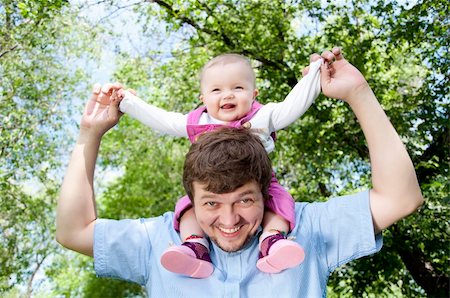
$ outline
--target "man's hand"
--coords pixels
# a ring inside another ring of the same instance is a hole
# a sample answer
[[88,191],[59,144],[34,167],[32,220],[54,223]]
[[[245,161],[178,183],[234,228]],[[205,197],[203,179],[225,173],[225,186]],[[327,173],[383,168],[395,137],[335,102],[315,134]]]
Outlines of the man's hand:
[[[321,58],[325,61],[321,67],[321,86],[323,94],[328,97],[340,99],[350,103],[356,99],[361,92],[364,92],[370,89],[367,82],[359,70],[347,61],[342,54],[340,48],[336,47],[329,51],[324,51],[321,55],[317,54],[311,55],[310,60],[312,62]],[[307,73],[308,69],[306,68],[303,73]]]
[[116,83],[114,84],[106,84],[102,87],[98,84],[95,85],[90,99],[87,103],[81,120],[81,129],[90,131],[100,137],[110,129],[117,124],[122,114],[118,108],[120,101],[116,93],[122,88],[122,84]]

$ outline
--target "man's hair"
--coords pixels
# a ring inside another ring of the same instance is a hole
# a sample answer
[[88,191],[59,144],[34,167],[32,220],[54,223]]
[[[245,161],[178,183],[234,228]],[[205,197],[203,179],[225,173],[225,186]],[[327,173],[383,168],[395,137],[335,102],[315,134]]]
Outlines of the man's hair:
[[214,131],[203,134],[199,138],[191,147],[185,158],[183,177],[183,184],[187,194],[193,203],[194,193],[193,182],[201,183],[205,185],[205,190],[217,194],[229,193],[249,182],[255,181],[260,187],[264,199],[268,198],[268,189],[272,175],[272,167],[271,162],[259,138],[248,129],[242,128],[223,127]]
[[202,68],[200,74],[200,84],[204,78],[204,74],[206,70],[214,66],[219,65],[223,65],[235,63],[242,63],[246,66],[248,71],[251,76],[254,86],[256,77],[252,66],[250,60],[246,57],[242,55],[233,53],[226,53],[217,56],[208,61]]

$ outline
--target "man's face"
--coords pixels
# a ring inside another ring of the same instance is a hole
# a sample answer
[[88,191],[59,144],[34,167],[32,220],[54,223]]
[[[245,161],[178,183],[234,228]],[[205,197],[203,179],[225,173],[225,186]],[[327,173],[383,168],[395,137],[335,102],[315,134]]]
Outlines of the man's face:
[[224,194],[217,194],[206,191],[203,184],[196,182],[193,183],[194,197],[194,208],[197,220],[200,226],[203,230],[219,247],[225,251],[232,252],[241,249],[246,242],[255,234],[262,221],[264,213],[264,203],[262,194],[259,185],[253,181],[245,184],[241,187],[232,192]]

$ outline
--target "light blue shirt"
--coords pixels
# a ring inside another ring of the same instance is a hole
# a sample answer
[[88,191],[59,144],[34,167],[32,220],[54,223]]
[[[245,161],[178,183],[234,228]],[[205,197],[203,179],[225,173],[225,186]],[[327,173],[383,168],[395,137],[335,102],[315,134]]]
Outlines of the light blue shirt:
[[168,212],[161,216],[155,218],[135,220],[111,220],[99,219],[95,225],[94,244],[94,260],[96,273],[101,277],[112,277],[138,283],[146,287],[149,297],[307,297],[317,297],[326,296],[326,286],[329,275],[337,267],[357,258],[372,254],[380,250],[382,245],[382,235],[374,235],[374,231],[369,203],[369,192],[365,191],[360,193],[331,199],[327,202],[307,203],[296,203],[296,226],[290,235],[304,247],[306,256],[304,262],[297,267],[275,274],[262,273],[256,267],[258,256],[258,243],[256,235],[241,251],[230,253],[225,252],[211,243],[211,258],[215,267],[213,275],[205,279],[194,279],[172,273],[164,269],[160,263],[160,257],[169,244],[181,244],[179,235],[173,228],[173,212]]

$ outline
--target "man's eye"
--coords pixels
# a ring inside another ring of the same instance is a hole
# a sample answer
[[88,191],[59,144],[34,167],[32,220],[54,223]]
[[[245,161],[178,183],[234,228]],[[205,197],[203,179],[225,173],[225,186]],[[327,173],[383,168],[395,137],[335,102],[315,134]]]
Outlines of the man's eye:
[[205,205],[209,207],[214,207],[218,204],[215,202],[206,202]]
[[240,204],[247,205],[252,204],[253,202],[253,200],[248,198],[244,199],[243,198],[240,202],[242,203]]

